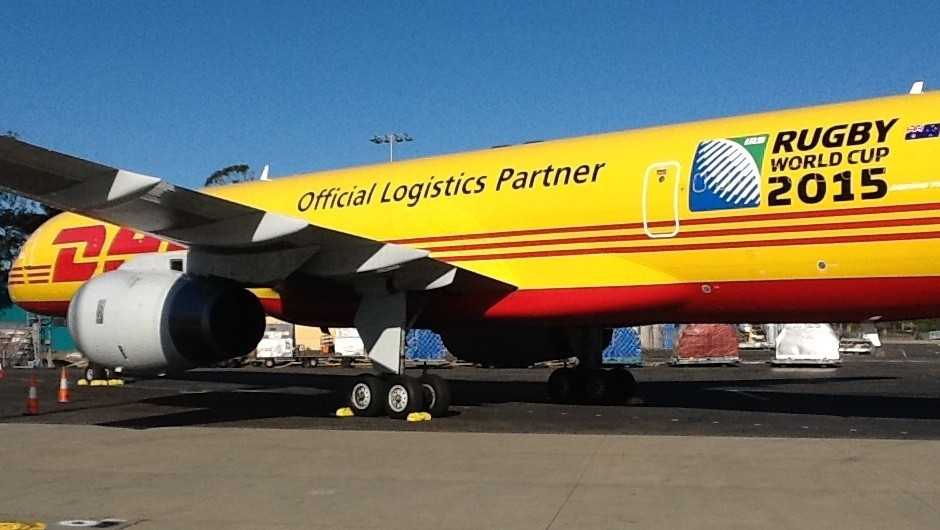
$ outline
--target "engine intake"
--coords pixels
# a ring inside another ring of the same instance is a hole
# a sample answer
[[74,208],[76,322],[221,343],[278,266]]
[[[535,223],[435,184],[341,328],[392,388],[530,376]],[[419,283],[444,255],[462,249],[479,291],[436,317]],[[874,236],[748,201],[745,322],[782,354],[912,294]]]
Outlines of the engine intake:
[[147,271],[118,269],[88,280],[76,293],[68,309],[68,326],[77,347],[94,362],[107,366],[121,366],[128,371],[155,372],[191,368],[247,354],[256,347],[264,332],[265,326],[264,312],[258,299],[246,289],[228,282],[194,277],[168,271]]

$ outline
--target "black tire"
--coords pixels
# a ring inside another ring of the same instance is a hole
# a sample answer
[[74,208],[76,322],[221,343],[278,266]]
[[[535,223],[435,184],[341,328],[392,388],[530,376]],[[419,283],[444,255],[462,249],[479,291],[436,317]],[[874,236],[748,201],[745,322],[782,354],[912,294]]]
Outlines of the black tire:
[[423,374],[418,380],[423,389],[425,405],[424,410],[430,413],[432,417],[442,417],[448,412],[451,400],[451,395],[448,382],[441,377],[435,374]]
[[353,359],[350,357],[342,357],[340,361],[340,364],[342,368],[350,368],[352,365]]
[[110,370],[100,365],[96,364],[89,364],[86,368],[84,374],[85,379],[90,382],[95,380],[110,379]]
[[372,417],[380,415],[384,410],[387,390],[384,382],[376,376],[372,374],[362,374],[355,379],[349,395],[349,405],[355,416]]
[[548,391],[551,400],[556,403],[573,403],[579,393],[579,388],[577,374],[573,368],[564,367],[554,370],[551,374],[548,380]]
[[266,359],[264,362],[264,366],[267,368],[273,368],[275,365],[275,363],[273,359]]
[[614,383],[613,387],[614,391],[613,398],[613,402],[617,404],[625,403],[629,399],[635,396],[637,383],[633,375],[627,370],[618,368],[610,371],[610,377]]
[[609,371],[601,369],[594,369],[584,374],[583,390],[585,401],[589,404],[596,405],[607,404],[611,402],[614,391],[615,382]]
[[405,419],[411,412],[418,412],[422,410],[424,406],[424,390],[422,385],[414,378],[402,375],[396,375],[389,378],[388,383],[385,402],[385,411],[390,418],[397,419]]
[[306,368],[310,368],[311,366],[311,362],[310,358],[302,358],[301,361],[301,367]]

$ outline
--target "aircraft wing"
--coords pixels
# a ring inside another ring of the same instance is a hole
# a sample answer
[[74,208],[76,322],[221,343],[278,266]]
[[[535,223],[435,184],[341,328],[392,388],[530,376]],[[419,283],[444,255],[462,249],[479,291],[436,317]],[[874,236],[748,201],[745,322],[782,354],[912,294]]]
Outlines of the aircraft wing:
[[318,277],[342,278],[373,272],[396,270],[404,288],[429,289],[450,285],[457,271],[454,266],[429,258],[427,251],[374,240],[313,225],[302,219],[263,210],[168,183],[158,178],[111,167],[42,148],[10,137],[0,137],[0,187],[59,209],[148,233],[189,246],[191,250],[189,260],[202,273],[225,277],[248,283],[271,283],[299,269]]

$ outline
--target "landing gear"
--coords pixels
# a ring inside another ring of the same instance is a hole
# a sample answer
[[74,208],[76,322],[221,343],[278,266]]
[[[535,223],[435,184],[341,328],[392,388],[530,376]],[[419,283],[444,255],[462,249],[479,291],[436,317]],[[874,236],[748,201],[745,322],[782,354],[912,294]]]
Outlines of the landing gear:
[[565,367],[554,370],[551,374],[548,380],[548,386],[549,394],[553,402],[560,403],[572,403],[576,402],[580,391],[579,386],[578,374],[574,369]]
[[91,363],[86,367],[84,375],[86,380],[90,382],[94,380],[106,380],[111,378],[111,369],[94,363]]
[[597,405],[606,404],[614,405],[624,403],[635,394],[636,382],[631,373],[621,368],[607,369],[596,368],[590,369],[575,368],[557,368],[550,376],[548,382],[549,395],[552,401],[558,403],[584,403]]
[[424,411],[430,413],[432,417],[439,417],[445,415],[449,408],[451,397],[448,383],[441,377],[435,374],[424,374],[418,380],[422,386],[425,404]]
[[390,418],[403,419],[413,412],[428,411],[432,417],[444,415],[447,411],[450,403],[450,392],[446,381],[435,375],[424,375],[419,379],[404,375],[405,345],[405,333],[410,325],[406,318],[406,297],[404,292],[398,291],[389,292],[389,283],[384,283],[378,292],[364,292],[354,320],[368,355],[379,375],[365,375],[357,378],[350,393],[350,407],[357,416],[376,416],[383,410]]
[[549,376],[548,389],[551,400],[557,403],[619,404],[624,403],[635,394],[636,381],[628,371],[622,368],[606,369],[602,367],[602,352],[611,339],[607,329],[573,328],[566,331],[566,336],[572,351],[578,352],[578,364],[576,368],[565,367],[557,369]]
[[377,416],[383,412],[384,408],[384,397],[386,393],[386,385],[378,376],[371,374],[364,374],[357,377],[350,392],[349,401],[350,408],[356,416],[372,417]]
[[413,412],[427,411],[434,417],[442,416],[447,412],[450,402],[450,392],[447,382],[439,376],[432,374],[427,374],[418,379],[404,375],[390,375],[383,377],[371,374],[362,374],[356,378],[349,395],[349,405],[356,416],[373,417],[385,413],[392,419],[403,419]]
[[424,405],[424,391],[422,385],[415,379],[411,377],[402,375],[394,375],[389,378],[386,396],[385,410],[388,416],[393,419],[405,419],[410,413],[421,411]]

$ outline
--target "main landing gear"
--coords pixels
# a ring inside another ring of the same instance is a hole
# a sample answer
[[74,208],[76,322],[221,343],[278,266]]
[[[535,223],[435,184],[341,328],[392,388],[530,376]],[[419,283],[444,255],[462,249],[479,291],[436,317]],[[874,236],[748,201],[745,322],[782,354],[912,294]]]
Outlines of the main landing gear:
[[356,378],[349,395],[349,405],[355,416],[377,416],[384,413],[392,418],[403,419],[413,412],[428,412],[433,418],[445,415],[450,405],[450,391],[447,382],[439,376],[427,373],[417,378],[404,374],[406,314],[404,293],[365,294],[356,313],[355,323],[370,358],[379,374],[362,374]]
[[572,350],[576,352],[579,362],[576,368],[563,367],[555,370],[550,376],[548,382],[548,389],[551,400],[557,403],[577,403],[617,405],[625,403],[636,394],[636,381],[630,372],[620,367],[606,369],[602,367],[602,356],[604,348],[611,340],[608,330],[600,329],[583,328],[567,330],[566,336]]
[[548,380],[549,395],[552,401],[558,403],[582,403],[602,405],[613,405],[622,404],[635,395],[636,381],[630,372],[622,368],[605,369],[601,368],[579,368],[562,367],[553,371]]
[[425,374],[418,378],[405,375],[385,375],[363,374],[357,377],[350,392],[349,405],[356,416],[374,417],[384,413],[394,419],[403,419],[413,412],[429,412],[433,418],[446,414],[450,404],[450,391],[447,382],[442,378],[434,374]]

